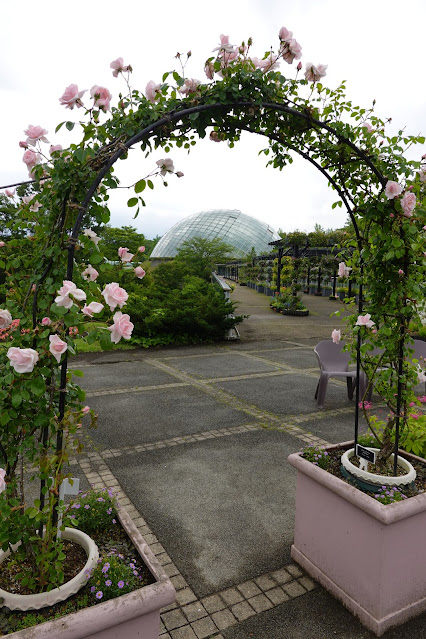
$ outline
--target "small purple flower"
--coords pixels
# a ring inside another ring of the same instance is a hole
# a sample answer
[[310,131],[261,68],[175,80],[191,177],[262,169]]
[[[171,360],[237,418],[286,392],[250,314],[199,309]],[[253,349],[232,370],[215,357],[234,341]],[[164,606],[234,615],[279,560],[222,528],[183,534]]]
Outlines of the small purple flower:
[[133,563],[129,563],[130,568],[135,569],[135,564]]
[[87,503],[84,507],[86,510],[89,509],[90,509],[90,507]]
[[138,571],[137,570],[133,570],[133,574],[136,576],[138,576]]
[[96,499],[98,500],[96,501],[101,502],[105,502],[105,499],[101,497],[100,497]]
[[106,586],[110,586],[112,585],[112,581],[109,579],[107,580],[106,580],[105,584]]
[[112,521],[113,524],[116,524],[116,520],[114,518]]
[[112,512],[112,510],[110,507],[107,511],[107,513],[109,516]]
[[100,600],[103,596],[103,595],[102,591],[98,591],[96,594],[96,598]]
[[117,585],[119,589],[122,589],[124,587],[124,583],[121,579],[121,581],[119,581]]
[[95,592],[96,588],[97,587],[93,586],[91,588],[91,593]]
[[107,561],[107,563],[105,563],[102,569],[102,573],[107,573],[110,567],[110,565]]

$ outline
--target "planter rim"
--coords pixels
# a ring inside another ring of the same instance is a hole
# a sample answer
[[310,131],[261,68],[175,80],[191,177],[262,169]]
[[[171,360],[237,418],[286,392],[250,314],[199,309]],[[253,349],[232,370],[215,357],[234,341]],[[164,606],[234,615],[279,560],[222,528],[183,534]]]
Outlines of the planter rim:
[[63,639],[75,639],[81,636],[83,626],[87,636],[104,631],[112,626],[111,617],[117,625],[124,621],[133,619],[144,614],[158,610],[174,602],[176,595],[176,591],[169,578],[145,541],[125,509],[121,506],[117,506],[118,517],[123,527],[131,538],[135,547],[142,557],[146,565],[155,578],[156,582],[114,599],[92,606],[57,619],[24,629],[8,635],[12,639],[50,639],[54,636]]
[[[344,499],[356,506],[375,519],[386,525],[409,518],[426,510],[426,492],[400,502],[387,505],[381,504],[367,494],[348,484],[341,479],[316,466],[302,457],[302,452],[289,454],[288,462],[299,471],[303,473]],[[325,450],[334,450],[338,448],[347,448],[354,445],[352,441],[325,446]],[[400,455],[412,460],[425,462],[426,460],[401,450]]]
[[[47,606],[52,606],[65,600],[78,592],[87,583],[87,574],[93,569],[97,562],[99,557],[98,547],[92,538],[81,530],[65,527],[62,536],[63,539],[75,542],[83,548],[87,556],[85,564],[78,574],[68,581],[53,589],[47,592],[27,594],[17,594],[6,590],[0,589],[0,596],[3,601],[2,605],[13,611],[21,611],[26,612],[32,610],[39,610]],[[6,560],[10,553],[10,549],[4,552],[0,551],[0,562]],[[12,547],[15,549],[19,546],[19,543]]]
[[[374,474],[357,467],[351,462],[351,458],[355,456],[354,452],[354,448],[350,448],[343,453],[341,460],[344,467],[350,474],[360,479],[378,486],[380,485],[384,485],[388,487],[397,486],[402,486],[410,484],[415,480],[416,472],[411,463],[402,456],[398,456],[399,467],[405,470],[407,474],[400,476],[386,476]],[[379,452],[379,448],[367,447],[367,449],[373,452]],[[393,453],[390,458],[393,462],[394,458],[394,454]]]

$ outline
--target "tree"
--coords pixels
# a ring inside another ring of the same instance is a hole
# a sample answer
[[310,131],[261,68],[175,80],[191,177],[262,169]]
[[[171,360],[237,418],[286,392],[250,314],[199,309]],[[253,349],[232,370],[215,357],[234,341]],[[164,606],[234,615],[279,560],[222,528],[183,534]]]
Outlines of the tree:
[[[102,248],[106,258],[109,260],[118,260],[118,249],[121,247],[127,247],[130,253],[137,255],[139,246],[145,246],[146,249],[147,240],[143,234],[138,232],[136,228],[131,226],[114,227],[107,225],[99,231],[102,243]],[[141,257],[146,258],[146,250],[145,253],[140,253]]]
[[197,236],[183,243],[180,248],[177,255],[176,260],[180,262],[184,262],[187,267],[189,272],[209,280],[211,272],[215,269],[216,265],[225,261],[233,251],[233,246],[223,242],[220,238],[208,239]]

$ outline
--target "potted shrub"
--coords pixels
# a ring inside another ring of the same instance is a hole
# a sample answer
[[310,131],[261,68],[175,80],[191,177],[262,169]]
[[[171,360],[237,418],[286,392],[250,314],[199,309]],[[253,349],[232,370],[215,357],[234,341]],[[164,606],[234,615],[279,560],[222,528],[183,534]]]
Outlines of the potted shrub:
[[160,609],[174,601],[175,591],[169,579],[124,509],[118,505],[111,490],[81,492],[68,506],[68,511],[78,522],[78,527],[96,540],[101,550],[99,561],[85,574],[83,590],[66,604],[58,605],[38,611],[29,610],[21,613],[11,612],[5,625],[3,617],[0,621],[0,631],[16,630],[7,634],[12,639],[23,639],[34,635],[34,625],[38,636],[46,638],[67,637],[74,639],[96,637],[100,634],[111,633],[131,639],[142,636],[148,639],[157,639],[160,631]]

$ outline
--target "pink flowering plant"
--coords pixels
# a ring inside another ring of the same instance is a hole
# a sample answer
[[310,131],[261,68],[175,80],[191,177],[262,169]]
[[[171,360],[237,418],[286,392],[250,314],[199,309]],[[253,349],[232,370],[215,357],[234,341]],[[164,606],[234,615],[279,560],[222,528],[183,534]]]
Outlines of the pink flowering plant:
[[[54,129],[44,124],[23,124],[24,138],[18,143],[31,183],[29,200],[19,199],[7,184],[4,196],[13,198],[19,212],[0,244],[0,267],[6,272],[5,299],[0,315],[0,474],[0,544],[3,549],[22,541],[19,553],[32,566],[21,578],[33,589],[47,589],[62,581],[62,553],[56,530],[59,485],[67,475],[70,449],[81,449],[78,436],[85,413],[84,393],[75,382],[83,373],[68,368],[68,361],[76,352],[75,337],[91,326],[87,340],[99,340],[104,349],[132,336],[133,323],[126,309],[128,295],[100,251],[97,229],[111,219],[108,204],[110,190],[120,188],[131,190],[127,203],[137,217],[156,181],[168,186],[170,180],[183,177],[168,154],[176,147],[191,151],[199,137],[233,147],[245,131],[259,134],[269,141],[264,151],[267,165],[282,170],[297,153],[321,172],[340,198],[334,206],[344,206],[357,231],[348,265],[352,278],[365,288],[364,306],[354,317],[350,326],[353,336],[362,335],[361,350],[369,379],[392,411],[381,444],[383,457],[391,454],[390,436],[399,418],[403,430],[418,372],[404,357],[409,351],[408,324],[416,315],[423,292],[426,266],[425,217],[426,159],[407,161],[404,151],[425,139],[406,135],[402,130],[392,137],[386,133],[389,121],[377,117],[373,105],[363,109],[346,100],[344,82],[334,90],[323,85],[327,67],[324,63],[301,63],[302,47],[287,27],[281,27],[275,48],[253,55],[253,39],[237,44],[223,33],[197,77],[205,76],[204,81],[188,76],[186,68],[192,52],[176,55],[181,68],[150,81],[143,92],[130,85],[132,66],[119,57],[111,63],[113,83],[125,82],[125,91],[96,85],[82,88],[75,84],[58,87],[58,99],[68,117]],[[152,162],[135,183],[121,185],[113,170],[116,161],[138,146],[147,158],[152,151],[161,150],[161,158]],[[27,467],[41,483],[40,499],[30,504],[25,488]],[[122,265],[135,263],[137,259],[126,247],[120,247]],[[66,144],[66,132],[75,129],[81,133],[80,142]],[[376,346],[385,352],[377,358],[370,353]],[[134,278],[144,277],[141,267],[135,266]],[[108,284],[98,286],[98,275]],[[63,145],[55,138],[61,132]]]

